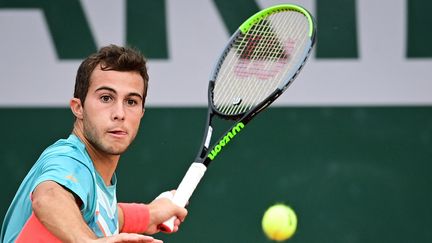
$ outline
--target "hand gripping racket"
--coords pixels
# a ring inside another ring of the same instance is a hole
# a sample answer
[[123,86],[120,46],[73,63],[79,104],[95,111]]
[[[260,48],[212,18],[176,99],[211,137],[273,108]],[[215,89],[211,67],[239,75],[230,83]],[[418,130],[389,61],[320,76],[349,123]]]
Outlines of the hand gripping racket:
[[[315,42],[316,28],[314,20],[310,13],[300,6],[289,4],[284,4],[267,8],[257,13],[245,21],[232,36],[223,51],[210,77],[208,92],[208,111],[207,126],[202,144],[195,160],[189,168],[172,199],[175,204],[184,207],[204,174],[208,166],[217,156],[245,127],[255,116],[267,107],[284,92],[296,77],[304,65]],[[213,121],[215,117],[233,121],[233,125],[214,143],[210,145],[213,129]],[[174,217],[160,225],[162,231],[170,232],[173,230],[175,217]]]

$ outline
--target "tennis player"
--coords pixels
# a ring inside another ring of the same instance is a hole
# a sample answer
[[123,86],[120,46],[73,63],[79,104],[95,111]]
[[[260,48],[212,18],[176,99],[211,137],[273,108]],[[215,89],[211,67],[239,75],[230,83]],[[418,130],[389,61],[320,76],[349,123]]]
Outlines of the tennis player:
[[21,184],[7,212],[2,226],[0,242],[139,242],[154,243],[162,242],[148,235],[159,232],[158,225],[173,216],[177,217],[174,232],[178,230],[181,221],[185,219],[187,213],[186,209],[176,206],[167,197],[172,196],[172,192],[168,192],[148,204],[138,203],[118,203],[116,197],[117,178],[115,172],[121,155],[133,141],[138,131],[141,119],[144,114],[144,107],[148,86],[148,77],[145,59],[139,52],[131,48],[112,45],[101,48],[97,53],[91,55],[82,62],[77,72],[74,96],[70,102],[70,108],[75,118],[72,134],[68,138],[59,140],[49,147],[42,153]]

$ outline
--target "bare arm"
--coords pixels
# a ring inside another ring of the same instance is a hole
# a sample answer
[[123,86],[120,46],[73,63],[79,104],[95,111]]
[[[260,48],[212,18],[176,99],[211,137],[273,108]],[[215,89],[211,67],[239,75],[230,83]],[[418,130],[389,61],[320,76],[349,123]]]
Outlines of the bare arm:
[[81,203],[75,199],[74,195],[55,182],[51,181],[47,181],[38,185],[35,189],[32,195],[32,204],[33,210],[36,216],[46,229],[63,242],[75,242],[84,243],[88,242],[101,243],[123,243],[127,242],[142,243],[161,243],[162,241],[152,238],[154,237],[136,234],[128,234],[124,233],[104,238],[98,238],[87,225],[82,216],[78,205]]
[[32,195],[32,207],[36,216],[47,229],[63,242],[81,242],[97,238],[85,222],[83,218],[74,195],[55,182],[51,181],[47,181],[38,185],[35,189]]

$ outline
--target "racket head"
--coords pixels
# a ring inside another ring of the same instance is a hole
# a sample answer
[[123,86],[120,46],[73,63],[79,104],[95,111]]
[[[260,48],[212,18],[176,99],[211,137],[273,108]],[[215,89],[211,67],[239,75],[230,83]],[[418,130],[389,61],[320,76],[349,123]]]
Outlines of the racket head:
[[295,78],[307,59],[315,42],[316,30],[315,22],[311,14],[301,6],[290,4],[282,4],[265,9],[255,14],[245,21],[231,37],[216,64],[210,79],[208,93],[209,107],[213,113],[225,119],[237,120],[249,113],[249,119],[274,101],[292,82]]

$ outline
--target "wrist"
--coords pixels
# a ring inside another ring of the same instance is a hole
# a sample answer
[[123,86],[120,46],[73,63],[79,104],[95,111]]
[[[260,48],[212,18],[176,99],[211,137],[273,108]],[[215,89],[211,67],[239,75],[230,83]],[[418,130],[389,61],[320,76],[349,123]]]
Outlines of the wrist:
[[123,225],[121,230],[120,228],[120,232],[129,233],[144,233],[147,229],[149,225],[150,221],[150,210],[148,206],[144,204],[138,203],[118,203],[118,206],[122,209],[123,213]]

